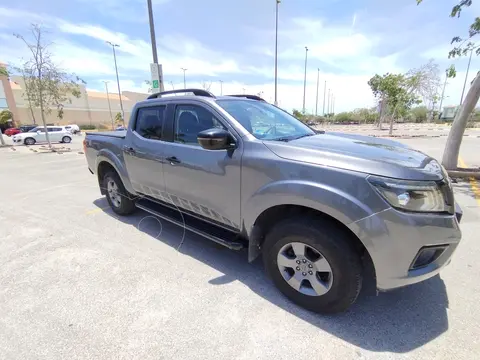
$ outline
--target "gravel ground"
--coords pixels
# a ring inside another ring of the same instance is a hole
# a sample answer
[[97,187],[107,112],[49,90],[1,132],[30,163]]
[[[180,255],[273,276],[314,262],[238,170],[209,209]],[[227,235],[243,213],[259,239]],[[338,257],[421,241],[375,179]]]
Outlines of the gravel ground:
[[[301,359],[475,359],[480,352],[478,336],[480,287],[480,266],[477,260],[480,249],[480,201],[475,198],[469,183],[456,183],[456,198],[465,211],[462,223],[463,239],[450,265],[438,276],[423,283],[377,296],[364,292],[349,312],[336,316],[320,316],[301,309],[282,297],[265,276],[260,263],[248,264],[246,252],[234,252],[192,235],[140,212],[129,218],[118,218],[108,208],[98,189],[95,177],[88,172],[79,137],[71,145],[72,151],[60,155],[35,153],[28,148],[0,149],[1,208],[0,217],[0,359]],[[440,158],[445,137],[400,140]],[[462,147],[462,159],[470,166],[479,163],[480,142],[475,138],[467,138]]]

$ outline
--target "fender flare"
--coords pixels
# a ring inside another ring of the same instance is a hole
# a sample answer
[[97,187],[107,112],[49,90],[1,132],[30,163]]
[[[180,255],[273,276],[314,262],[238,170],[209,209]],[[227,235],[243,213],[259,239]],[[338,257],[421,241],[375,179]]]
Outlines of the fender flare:
[[[98,177],[98,167],[102,162],[106,162],[112,166],[120,177],[124,186],[129,193],[136,195],[136,193],[132,186],[132,185],[129,179],[127,171],[124,165],[115,153],[110,150],[106,149],[101,149],[97,155],[95,166]],[[98,179],[99,183],[100,185],[100,179]]]
[[[298,180],[284,180],[267,184],[258,190],[251,198],[246,201],[242,210],[244,228],[247,234],[249,241],[249,261],[253,261],[257,257],[260,252],[260,241],[262,241],[262,233],[255,224],[259,216],[265,211],[275,206],[284,205],[295,205],[310,208],[326,214],[337,220],[346,226],[361,219],[374,214],[374,211],[361,202],[360,200],[345,192],[327,185],[321,184],[314,182]],[[363,243],[367,249],[367,244]]]

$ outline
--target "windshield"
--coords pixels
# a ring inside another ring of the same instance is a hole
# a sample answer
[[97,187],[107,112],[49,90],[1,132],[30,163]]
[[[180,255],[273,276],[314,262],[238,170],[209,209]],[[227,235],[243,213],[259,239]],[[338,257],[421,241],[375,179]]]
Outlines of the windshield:
[[36,131],[40,130],[42,129],[40,127],[36,127],[32,129],[27,132],[38,132]]
[[284,111],[268,103],[260,101],[244,100],[228,100],[220,99],[216,102],[239,122],[248,131],[258,139],[269,140],[283,140],[287,141],[293,139],[305,136],[315,135],[315,132],[291,115]]

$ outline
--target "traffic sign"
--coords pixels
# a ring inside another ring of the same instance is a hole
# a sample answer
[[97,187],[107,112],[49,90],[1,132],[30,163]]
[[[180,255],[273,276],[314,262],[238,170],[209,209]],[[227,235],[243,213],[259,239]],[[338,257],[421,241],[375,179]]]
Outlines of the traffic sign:
[[159,81],[157,80],[153,80],[152,83],[152,88],[154,89],[158,89],[159,87]]

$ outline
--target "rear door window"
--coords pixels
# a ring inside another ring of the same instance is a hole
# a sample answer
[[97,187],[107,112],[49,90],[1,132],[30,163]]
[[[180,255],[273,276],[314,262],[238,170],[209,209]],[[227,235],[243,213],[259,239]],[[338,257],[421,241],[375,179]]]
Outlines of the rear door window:
[[140,108],[137,113],[137,117],[134,131],[139,135],[144,138],[154,140],[163,140],[163,130],[165,118],[165,112],[166,106],[156,106],[150,107]]

